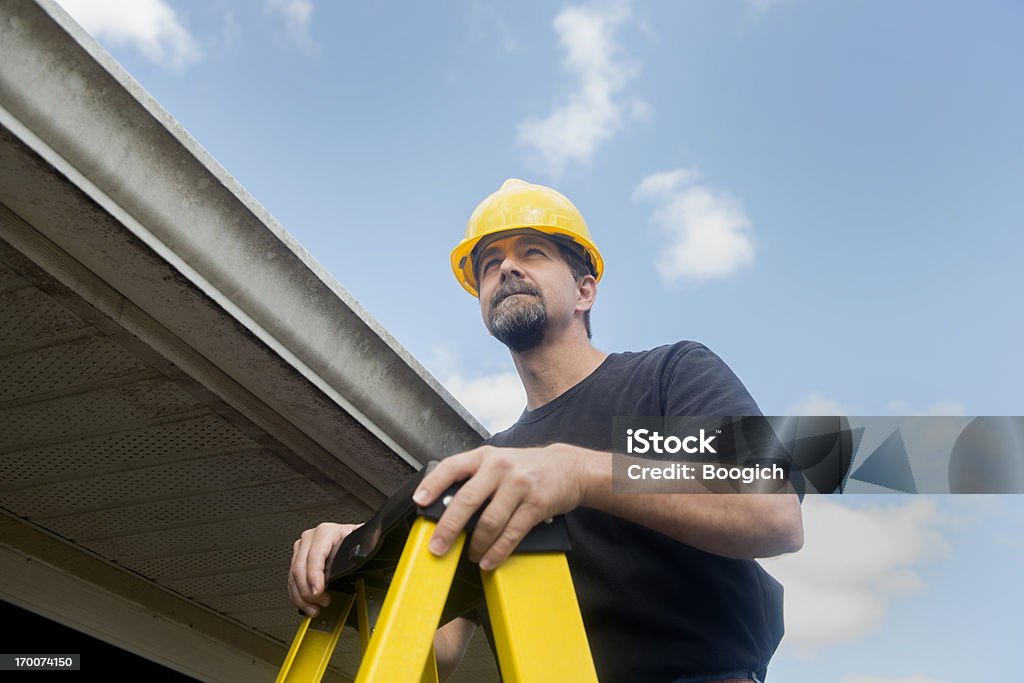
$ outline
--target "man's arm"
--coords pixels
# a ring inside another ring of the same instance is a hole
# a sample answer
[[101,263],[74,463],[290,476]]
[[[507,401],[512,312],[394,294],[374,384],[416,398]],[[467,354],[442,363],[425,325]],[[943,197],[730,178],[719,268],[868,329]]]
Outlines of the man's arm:
[[436,555],[444,554],[472,515],[490,498],[476,525],[469,551],[470,558],[487,571],[501,565],[529,530],[548,517],[568,512],[579,506],[590,507],[635,522],[707,552],[735,558],[767,557],[798,550],[804,541],[799,501],[795,494],[710,494],[697,482],[692,483],[694,493],[660,494],[611,493],[612,454],[565,444],[554,444],[539,448],[514,449],[485,446],[444,459],[421,483],[414,495],[414,501],[425,506],[455,482],[465,481],[444,512],[429,546]]
[[[579,449],[585,451],[583,456],[588,479],[592,482],[582,504],[645,526],[704,551],[731,558],[749,558],[770,557],[799,550],[803,544],[802,517],[799,498],[786,483],[787,493],[708,493],[705,483],[691,482],[694,493],[612,493],[612,454]],[[686,486],[686,482],[672,482],[673,490]]]

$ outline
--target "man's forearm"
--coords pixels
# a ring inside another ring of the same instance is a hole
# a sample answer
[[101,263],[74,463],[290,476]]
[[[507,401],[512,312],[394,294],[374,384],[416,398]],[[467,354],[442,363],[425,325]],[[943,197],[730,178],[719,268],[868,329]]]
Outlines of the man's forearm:
[[582,463],[583,506],[599,510],[647,527],[704,551],[732,558],[769,557],[798,550],[803,545],[803,528],[799,501],[795,493],[767,494],[710,494],[697,482],[692,483],[693,493],[612,493],[612,454],[564,444],[553,444],[551,448],[571,449],[570,453]]

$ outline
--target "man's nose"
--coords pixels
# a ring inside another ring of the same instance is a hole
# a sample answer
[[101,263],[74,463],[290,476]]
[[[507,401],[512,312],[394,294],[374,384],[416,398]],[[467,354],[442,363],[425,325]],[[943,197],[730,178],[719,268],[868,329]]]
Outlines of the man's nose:
[[510,255],[506,255],[500,266],[501,281],[503,282],[510,277],[522,278],[524,274],[520,266],[514,257]]

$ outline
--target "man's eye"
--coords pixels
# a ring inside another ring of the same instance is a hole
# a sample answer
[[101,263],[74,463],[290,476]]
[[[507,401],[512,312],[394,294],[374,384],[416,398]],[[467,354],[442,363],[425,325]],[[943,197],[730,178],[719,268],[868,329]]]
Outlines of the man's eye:
[[498,263],[498,259],[494,258],[487,260],[484,264],[482,268],[482,272],[487,272],[490,267]]
[[533,254],[534,253],[542,255],[544,255],[544,252],[538,248],[531,248],[527,250],[527,255]]

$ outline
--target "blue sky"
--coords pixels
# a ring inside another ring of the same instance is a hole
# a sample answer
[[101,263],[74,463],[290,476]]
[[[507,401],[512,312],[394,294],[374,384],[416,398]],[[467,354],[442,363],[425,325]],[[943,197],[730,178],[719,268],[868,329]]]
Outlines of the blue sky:
[[[731,365],[768,415],[794,413],[1024,415],[1019,352],[1024,329],[1017,299],[1024,286],[1019,256],[1024,250],[1024,6],[1007,0],[966,3],[757,1],[626,3],[477,2],[407,3],[314,1],[62,0],[66,7],[160,103],[419,360],[492,429],[508,425],[524,404],[505,349],[485,334],[476,306],[451,275],[447,259],[476,203],[510,176],[555,185],[581,208],[608,265],[593,316],[596,346],[606,351],[641,349],[686,338],[703,341]],[[1013,587],[1024,569],[1024,503],[1019,498],[883,497],[809,503],[807,548],[771,564],[788,585],[790,631],[772,670],[776,681],[856,683],[951,683],[1007,673],[1021,638],[1022,593]],[[839,601],[826,608],[821,589]]]

